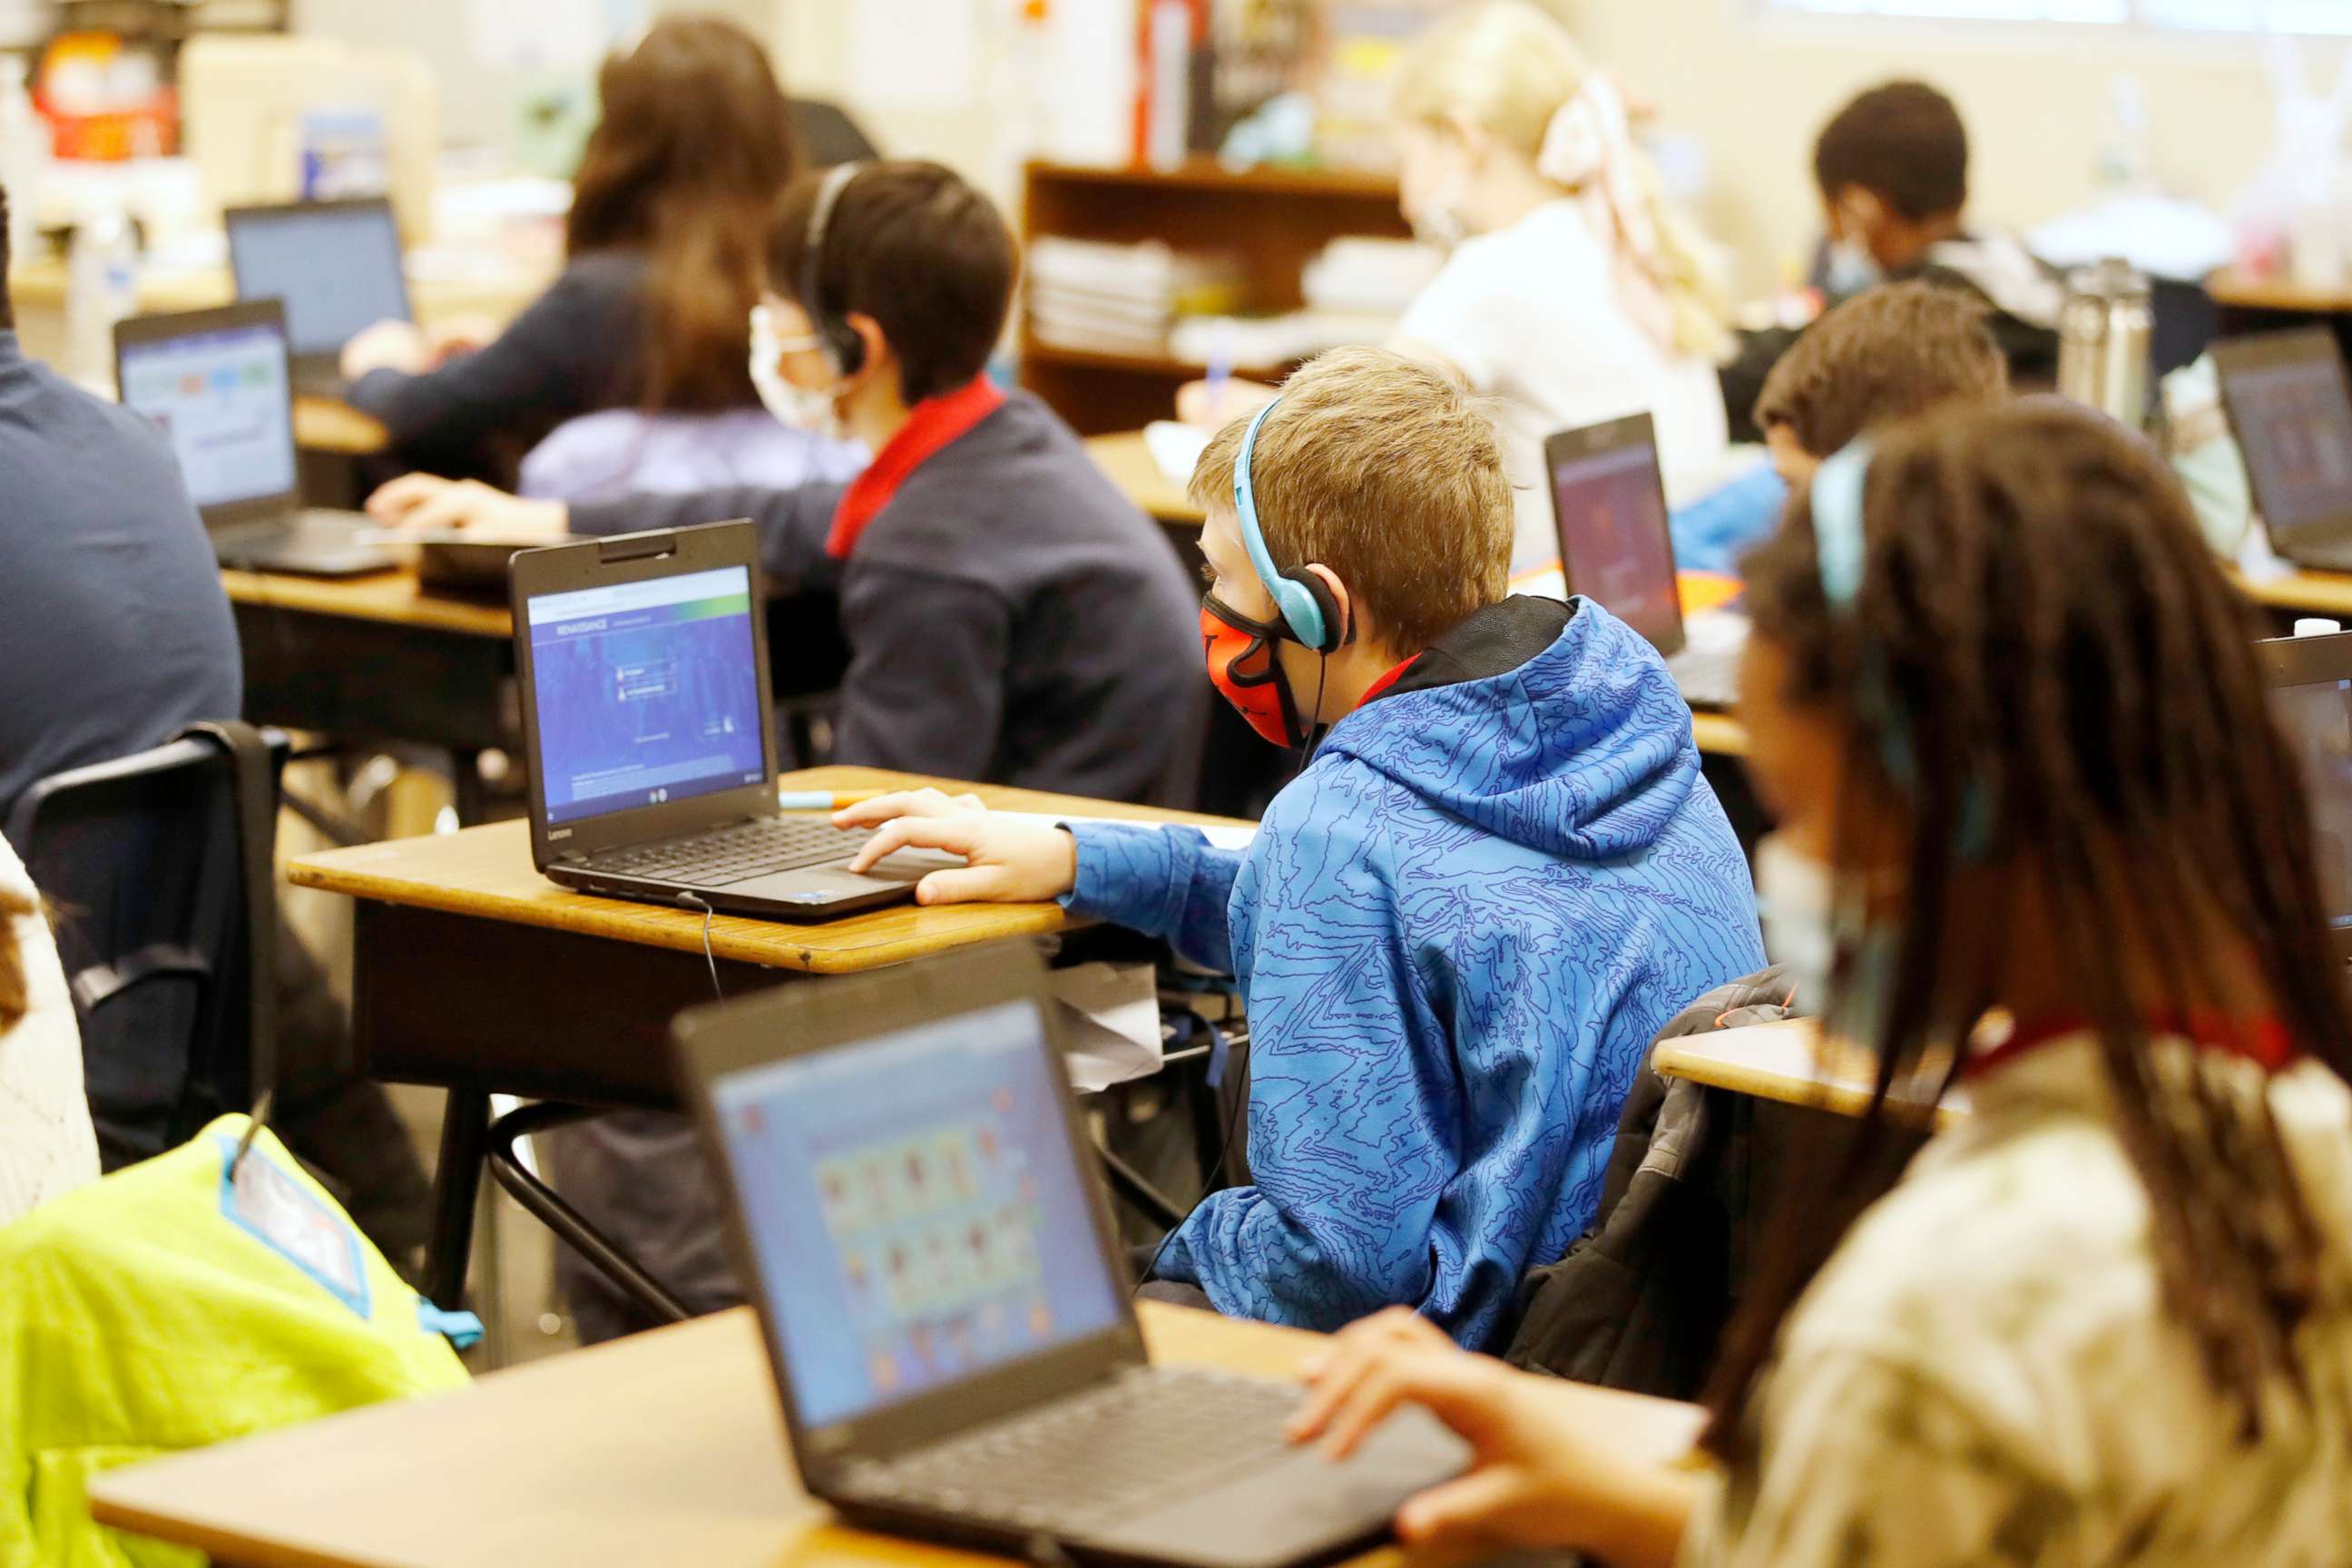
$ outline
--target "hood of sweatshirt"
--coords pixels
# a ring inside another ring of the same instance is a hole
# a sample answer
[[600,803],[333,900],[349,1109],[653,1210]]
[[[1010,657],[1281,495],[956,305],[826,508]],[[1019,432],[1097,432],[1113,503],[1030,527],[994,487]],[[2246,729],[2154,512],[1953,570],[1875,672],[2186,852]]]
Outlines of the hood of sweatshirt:
[[1481,611],[1403,668],[1370,700],[1337,724],[1320,749],[1368,765],[1444,811],[1507,840],[1568,858],[1600,861],[1639,853],[1655,842],[1688,798],[1700,772],[1688,710],[1659,655],[1643,637],[1591,600],[1514,596]]

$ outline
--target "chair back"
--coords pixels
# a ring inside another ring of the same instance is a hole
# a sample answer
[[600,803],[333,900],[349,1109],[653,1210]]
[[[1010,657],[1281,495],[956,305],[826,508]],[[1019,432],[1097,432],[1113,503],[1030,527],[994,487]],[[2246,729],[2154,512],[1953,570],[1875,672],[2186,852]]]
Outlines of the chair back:
[[58,773],[31,785],[10,812],[5,833],[51,910],[83,1040],[86,1090],[108,1172],[180,1146],[224,1111],[248,1110],[274,1079],[276,900],[271,871],[278,774],[289,751],[286,736],[232,722],[197,726],[169,743],[130,757]]

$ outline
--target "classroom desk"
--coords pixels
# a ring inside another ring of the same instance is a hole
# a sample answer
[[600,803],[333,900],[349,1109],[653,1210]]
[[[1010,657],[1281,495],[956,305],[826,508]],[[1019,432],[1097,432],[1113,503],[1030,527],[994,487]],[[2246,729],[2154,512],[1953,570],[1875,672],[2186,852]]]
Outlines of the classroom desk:
[[1190,500],[1183,487],[1170,480],[1150,451],[1140,430],[1087,437],[1085,446],[1098,468],[1144,512],[1171,528],[1198,529],[1205,517],[1202,509]]
[[[667,1032],[678,1011],[711,999],[702,917],[688,910],[568,892],[540,876],[531,865],[528,823],[513,820],[447,835],[325,851],[291,861],[290,882],[354,899],[352,1024],[362,1069],[381,1080],[441,1086],[451,1091],[436,1180],[436,1216],[427,1293],[454,1307],[461,1287],[492,1093],[593,1106],[671,1107],[675,1102]],[[815,925],[720,916],[709,922],[710,952],[728,996],[797,977],[855,974],[988,942],[1058,933],[1075,923],[1057,904],[919,908],[906,903]],[[845,766],[785,774],[783,788],[854,792],[939,785],[1006,809],[1161,822],[1234,825],[1228,820]]]
[[2352,574],[2297,569],[2279,576],[2251,581],[2231,567],[2227,573],[2253,603],[2285,615],[2352,618]]
[[298,448],[352,458],[377,456],[388,449],[389,435],[381,422],[338,399],[303,394],[295,399],[292,417]]
[[[545,1563],[599,1568],[675,1563],[702,1568],[974,1568],[997,1559],[852,1530],[803,1491],[795,1477],[756,1323],[750,1309],[739,1310],[483,1377],[469,1388],[419,1401],[385,1405],[103,1475],[90,1484],[91,1511],[100,1522],[199,1549],[226,1568],[500,1568]],[[1148,1302],[1139,1313],[1153,1360],[1291,1378],[1318,1336]],[[1704,1416],[1696,1407],[1636,1394],[1609,1394],[1612,1445],[1669,1462],[1690,1454]],[[1392,1564],[1417,1560],[1391,1546],[1358,1561]]]
[[[1823,1043],[1816,1019],[1799,1020],[1712,1031],[1658,1043],[1651,1065],[1663,1077],[1691,1081],[1778,1103],[1855,1116],[1867,1111],[1875,1080],[1875,1068],[1866,1053],[1839,1042]],[[1955,1089],[1936,1110],[1937,1126],[1946,1126],[1969,1114],[1964,1089]],[[1926,1091],[1909,1093],[1899,1084],[1891,1098],[1892,1103],[1918,1105],[1925,1102]]]
[[425,590],[405,571],[337,580],[224,569],[221,576],[236,620],[244,665],[247,718],[257,721],[354,740],[425,745],[451,754],[459,819],[478,822],[484,814],[477,760],[483,750],[517,745],[519,738],[509,612],[501,605]]

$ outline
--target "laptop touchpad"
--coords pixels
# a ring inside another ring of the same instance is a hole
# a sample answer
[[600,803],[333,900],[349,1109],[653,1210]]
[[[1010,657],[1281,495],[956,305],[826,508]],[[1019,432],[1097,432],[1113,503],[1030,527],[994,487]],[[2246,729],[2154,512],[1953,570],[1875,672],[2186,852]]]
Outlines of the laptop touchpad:
[[959,868],[965,864],[963,858],[934,851],[908,849],[891,855],[863,874],[853,874],[838,864],[774,873],[728,885],[729,895],[791,900],[811,893],[850,896],[908,884],[934,870]]

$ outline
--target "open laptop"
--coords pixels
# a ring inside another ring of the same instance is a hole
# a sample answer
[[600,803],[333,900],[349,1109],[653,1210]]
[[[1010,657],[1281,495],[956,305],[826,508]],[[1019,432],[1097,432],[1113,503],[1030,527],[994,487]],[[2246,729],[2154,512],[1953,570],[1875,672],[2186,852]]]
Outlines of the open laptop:
[[1257,1568],[1325,1560],[1380,1540],[1402,1500],[1463,1470],[1467,1449],[1418,1408],[1403,1411],[1342,1466],[1286,1445],[1281,1428],[1301,1396],[1290,1384],[1150,1364],[1082,1124],[1073,1106],[1040,961],[1025,944],[819,987],[787,987],[683,1015],[673,1026],[680,1073],[728,1191],[728,1228],[763,1329],[798,1467],[809,1491],[868,1526],[1026,1554],[1033,1562],[1103,1561]]
[[511,559],[509,589],[529,769],[533,862],[552,881],[587,892],[734,913],[813,921],[908,898],[921,872],[960,862],[909,851],[860,876],[845,865],[870,835],[838,831],[824,817],[779,811],[766,631],[752,525],[732,522],[521,551]]
[[1654,423],[1645,413],[1552,435],[1545,444],[1546,465],[1568,593],[1587,595],[1633,627],[1658,648],[1685,699],[1697,708],[1728,708],[1737,699],[1738,664],[1748,629],[1746,616],[1721,611],[1685,623]]
[[2266,640],[2258,644],[2272,691],[2272,706],[2292,747],[2300,757],[2313,815],[2314,848],[2322,900],[2329,920],[2331,946],[2339,958],[2352,963],[2352,632]]
[[264,300],[210,310],[128,318],[115,328],[116,375],[122,404],[156,424],[169,438],[221,563],[238,568],[326,576],[349,575],[390,569],[394,557],[364,539],[376,526],[362,513],[301,507],[284,317],[278,302]]
[[390,201],[379,197],[228,208],[224,215],[232,268],[240,300],[278,299],[285,306],[296,387],[307,393],[339,395],[343,387],[339,361],[343,347],[362,331],[383,321],[412,321],[400,237]]
[[2263,519],[2274,552],[2302,566],[2352,571],[2352,394],[2341,351],[2330,329],[2316,327],[2236,338],[2213,346],[2222,396],[2244,460],[2255,509]]

